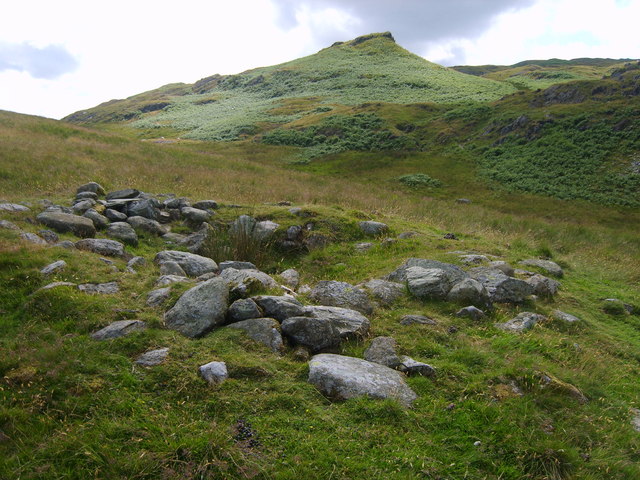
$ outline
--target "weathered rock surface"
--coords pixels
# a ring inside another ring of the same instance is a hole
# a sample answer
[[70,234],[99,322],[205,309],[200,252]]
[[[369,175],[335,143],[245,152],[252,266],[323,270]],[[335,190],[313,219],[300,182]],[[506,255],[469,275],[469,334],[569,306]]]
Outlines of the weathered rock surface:
[[538,274],[536,274],[525,280],[533,289],[533,294],[546,298],[551,298],[556,295],[560,287],[560,283],[557,281],[548,277]]
[[136,331],[142,330],[146,328],[145,322],[138,320],[123,320],[114,322],[107,326],[93,333],[91,337],[96,340],[107,340],[122,337]]
[[138,365],[147,367],[154,366],[158,365],[164,362],[167,357],[169,352],[169,348],[160,348],[162,349],[157,349],[146,352],[139,356],[134,362],[134,363]]
[[400,364],[396,368],[400,371],[410,376],[415,375],[419,375],[432,378],[436,376],[436,371],[434,367],[425,363],[416,361],[408,356],[402,356],[400,359]]
[[170,287],[166,287],[158,289],[152,291],[147,294],[147,298],[146,303],[148,306],[155,307],[159,306],[167,300],[170,294]]
[[225,362],[214,361],[206,364],[199,367],[199,373],[209,384],[213,386],[218,385],[224,382],[228,377],[228,373],[227,368]]
[[184,219],[188,222],[193,225],[198,225],[204,222],[206,222],[211,218],[211,214],[205,210],[197,208],[191,207],[181,207],[181,213]]
[[282,322],[281,327],[284,334],[296,344],[302,345],[315,352],[339,346],[341,341],[340,333],[332,323],[322,319],[310,317],[290,317]]
[[378,301],[383,305],[388,306],[398,300],[405,292],[405,286],[402,284],[379,279],[374,279],[358,286],[363,288],[367,291]]
[[155,262],[159,264],[163,263],[165,261],[176,261],[190,277],[197,277],[209,272],[217,272],[219,266],[212,259],[188,252],[166,250],[158,253],[155,258]]
[[113,222],[126,222],[127,216],[127,215],[123,213],[113,209],[109,208],[105,210],[104,215],[107,219]]
[[[178,239],[178,241],[173,243],[178,243],[186,246],[189,252],[201,255],[206,253],[207,246],[209,239],[214,237],[216,233],[215,229],[208,223],[202,223],[199,229],[195,232],[182,239]],[[162,236],[166,240],[170,234],[166,234]]]
[[129,217],[134,217],[138,216],[146,218],[152,220],[156,220],[159,218],[159,214],[158,210],[159,202],[152,198],[145,198],[129,203],[127,209],[127,213]]
[[94,237],[96,233],[95,227],[91,219],[76,215],[52,211],[46,211],[39,214],[36,218],[42,224],[60,233],[65,233],[70,232],[79,237],[86,238]]
[[225,282],[219,278],[213,278],[194,287],[183,294],[173,307],[165,315],[165,323],[168,328],[178,331],[188,337],[200,337],[215,327],[224,323],[228,303],[229,291]]
[[126,221],[137,231],[146,232],[150,234],[160,236],[164,235],[168,232],[168,228],[162,225],[157,221],[153,219],[140,216],[129,216]]
[[276,353],[283,353],[284,347],[282,336],[280,332],[280,323],[274,319],[268,318],[253,318],[233,323],[227,327],[243,330],[252,339],[266,346]]
[[27,207],[23,205],[11,203],[0,203],[0,211],[15,212],[27,212],[31,210]]
[[238,270],[234,268],[227,268],[220,273],[220,277],[224,280],[232,291],[234,296],[245,297],[266,289],[273,288],[278,288],[277,282],[267,274],[258,270],[250,270],[248,269]]
[[475,321],[477,321],[485,317],[485,312],[474,306],[468,306],[463,308],[456,312],[456,316],[459,317],[469,318]]
[[400,320],[400,324],[406,326],[418,324],[427,325],[436,325],[437,323],[436,321],[428,317],[421,315],[410,314],[408,315],[404,315]]
[[219,269],[221,272],[228,268],[232,268],[238,270],[259,270],[252,262],[226,260],[219,264]]
[[82,215],[88,211],[89,209],[93,209],[94,206],[96,206],[96,201],[91,199],[85,199],[77,202],[73,205],[72,209],[74,213],[78,215]]
[[359,223],[359,227],[366,235],[373,236],[378,236],[383,234],[389,231],[389,227],[385,224],[380,222],[372,221],[364,221]]
[[187,276],[186,272],[182,268],[177,262],[171,261],[167,261],[160,264],[160,271],[161,275],[171,275],[185,277]]
[[36,234],[29,232],[24,232],[19,234],[19,237],[24,240],[37,245],[48,245],[48,244],[45,239],[44,239]]
[[343,400],[363,396],[384,399],[390,398],[398,401],[406,407],[410,407],[418,396],[407,385],[402,374],[390,368],[357,358],[331,354],[321,354],[313,356],[309,363],[309,382],[316,386],[322,393],[331,398],[338,400]]
[[428,259],[416,258],[409,258],[405,263],[385,278],[387,280],[404,284],[407,279],[406,273],[408,268],[413,267],[421,267],[426,269],[435,268],[443,270],[448,273],[448,277],[453,284],[457,283],[465,278],[470,277],[467,273],[459,267],[455,265]]
[[38,291],[47,290],[60,287],[72,287],[76,288],[77,284],[71,282],[67,282],[62,281],[58,282],[53,282],[46,285],[38,289]]
[[471,271],[471,276],[483,284],[489,294],[489,298],[494,302],[501,303],[520,303],[533,293],[533,287],[526,282],[526,281],[507,276],[502,271],[488,268],[478,268]]
[[392,368],[400,366],[401,360],[396,351],[397,343],[395,339],[391,337],[385,337],[383,336],[374,338],[368,348],[364,352],[363,356],[365,360]]
[[216,201],[212,200],[202,200],[193,204],[192,206],[197,209],[206,210],[213,210],[218,209],[218,204]]
[[117,282],[109,282],[107,283],[101,283],[97,284],[93,283],[83,284],[78,285],[78,289],[86,293],[93,294],[99,294],[106,295],[115,294],[119,292],[120,290]]
[[44,275],[48,275],[59,272],[66,268],[67,264],[64,260],[59,260],[57,261],[52,263],[40,270],[40,273]]
[[261,309],[266,317],[273,318],[281,322],[290,317],[303,316],[305,315],[305,308],[299,301],[292,297],[288,296],[274,296],[263,295],[252,297],[252,299]]
[[554,262],[549,260],[535,259],[529,259],[518,262],[520,265],[531,266],[539,268],[544,270],[551,275],[558,277],[563,277],[564,272],[562,268],[558,264]]
[[320,319],[332,323],[337,329],[341,337],[345,339],[350,338],[363,338],[369,333],[370,325],[370,321],[363,315],[359,312],[354,310],[340,307],[322,306],[308,306],[304,308],[304,316],[308,316]]
[[137,246],[138,242],[138,237],[134,229],[129,223],[117,221],[117,222],[112,223],[107,227],[106,234],[108,236],[119,240],[128,245]]
[[90,219],[93,223],[96,229],[101,230],[106,228],[110,222],[107,217],[99,213],[95,209],[91,208],[84,212],[83,216]]
[[512,319],[504,323],[496,323],[495,326],[500,329],[508,332],[517,333],[521,333],[532,328],[537,323],[546,320],[545,316],[539,314],[528,312],[522,312]]
[[18,226],[11,222],[6,220],[0,220],[0,228],[2,228],[12,230],[20,230],[20,228]]
[[466,278],[453,286],[447,295],[447,301],[463,305],[471,305],[482,308],[490,307],[491,303],[488,292],[484,286],[478,281],[470,278]]
[[451,289],[453,285],[454,280],[447,271],[439,268],[425,268],[417,267],[409,267],[406,271],[407,286],[411,294],[420,299],[435,299],[444,300]]
[[279,274],[279,276],[283,281],[286,285],[293,289],[295,289],[299,286],[300,282],[300,276],[297,270],[293,269],[288,269]]
[[362,290],[346,282],[332,281],[319,281],[313,288],[310,294],[310,298],[314,301],[322,305],[340,307],[352,309],[360,312],[364,314],[371,314],[373,311],[373,306],[366,293]]
[[556,320],[570,324],[574,324],[580,322],[581,320],[577,317],[559,310],[555,310],[551,313],[551,317]]
[[90,192],[100,196],[105,195],[105,191],[103,187],[99,183],[95,182],[89,182],[78,187],[76,193],[79,194],[86,192]]
[[155,283],[156,286],[161,287],[165,287],[173,284],[174,283],[191,282],[195,281],[192,278],[173,275],[161,275]]
[[233,302],[230,306],[227,313],[227,323],[233,323],[251,319],[259,318],[263,317],[263,313],[256,303],[253,299],[248,298],[246,299],[240,299]]
[[119,257],[124,255],[124,245],[118,241],[106,239],[85,239],[76,242],[75,244],[76,248],[107,256]]

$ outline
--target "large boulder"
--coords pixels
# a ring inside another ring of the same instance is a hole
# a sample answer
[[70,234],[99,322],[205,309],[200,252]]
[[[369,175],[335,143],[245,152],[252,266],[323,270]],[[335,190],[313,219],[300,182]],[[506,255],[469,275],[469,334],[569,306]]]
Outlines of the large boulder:
[[153,220],[157,220],[159,217],[159,213],[158,209],[159,203],[157,200],[150,198],[145,198],[129,203],[127,209],[127,213],[129,217],[133,217],[138,216]]
[[173,261],[179,264],[186,273],[191,277],[197,277],[206,273],[218,271],[218,265],[212,259],[188,252],[170,250],[166,250],[158,253],[155,258],[155,262],[159,264],[163,263],[165,261]]
[[362,338],[368,335],[370,327],[370,321],[363,315],[357,311],[350,309],[338,307],[324,306],[308,306],[304,308],[304,315],[320,319],[332,323],[338,330],[342,338]]
[[227,312],[227,323],[234,323],[250,319],[260,318],[263,317],[263,313],[254,300],[250,298],[243,298],[235,301],[231,304]]
[[445,270],[438,268],[425,268],[417,266],[413,267],[409,267],[406,271],[407,286],[411,294],[420,299],[434,299],[443,300],[446,298],[454,283],[454,278]]
[[196,286],[185,292],[171,309],[164,316],[166,326],[171,329],[176,330],[188,337],[200,337],[215,327],[224,323],[228,303],[229,291],[225,282],[218,278],[213,278]]
[[310,294],[310,298],[314,301],[322,305],[341,307],[356,310],[364,314],[371,314],[373,311],[373,306],[366,293],[362,290],[346,282],[332,281],[320,281],[315,285]]
[[220,276],[228,285],[236,297],[245,297],[263,290],[273,288],[278,288],[277,282],[267,274],[258,270],[246,269],[238,270],[234,268],[227,268],[220,272]]
[[88,218],[76,215],[52,211],[46,211],[41,213],[36,217],[39,222],[60,233],[65,233],[70,232],[79,237],[86,238],[95,237],[96,231],[93,221]]
[[88,238],[75,242],[76,249],[84,250],[106,256],[112,256],[119,257],[124,255],[124,245],[118,241],[106,239],[98,239]]
[[106,234],[108,236],[119,240],[128,245],[137,246],[138,242],[138,237],[133,227],[129,223],[118,221],[112,223],[107,227]]
[[199,225],[204,222],[207,222],[211,218],[211,214],[208,211],[197,208],[184,206],[181,210],[181,215],[189,224],[194,225]]
[[533,287],[525,281],[505,275],[502,271],[488,268],[478,268],[472,270],[471,274],[473,278],[483,284],[489,294],[489,298],[494,302],[501,303],[522,303],[529,295],[533,294]]
[[294,344],[302,345],[315,352],[340,346],[341,339],[340,334],[336,327],[330,322],[321,319],[310,317],[290,317],[283,321],[281,325],[283,334],[293,341]]
[[403,284],[379,279],[374,279],[360,285],[358,286],[363,288],[370,293],[371,296],[383,305],[388,306],[395,302],[404,294],[406,289]]
[[320,354],[313,356],[309,363],[309,382],[316,386],[323,394],[333,399],[342,400],[364,396],[382,399],[395,399],[406,407],[410,407],[418,396],[407,385],[402,374],[390,368],[364,360],[352,357],[330,354]]
[[531,266],[542,269],[549,274],[561,278],[564,273],[562,268],[558,264],[554,262],[549,260],[535,259],[527,259],[519,262],[517,262],[521,265],[527,266]]
[[435,268],[443,270],[448,273],[448,276],[453,284],[457,283],[465,278],[470,277],[467,273],[459,267],[455,265],[434,260],[418,258],[409,258],[406,262],[385,278],[387,280],[404,284],[407,279],[407,270],[411,267],[421,267],[426,269]]
[[470,278],[467,278],[454,285],[447,295],[447,301],[464,305],[471,305],[482,308],[490,306],[491,304],[488,293],[485,287],[478,281]]
[[266,317],[273,318],[281,322],[290,317],[303,316],[305,315],[305,308],[299,301],[292,297],[288,296],[276,296],[263,295],[252,297],[252,299],[261,308]]
[[266,346],[276,353],[283,353],[284,347],[282,336],[280,332],[280,325],[277,320],[269,318],[254,318],[237,322],[230,325],[228,327],[242,330],[253,340]]

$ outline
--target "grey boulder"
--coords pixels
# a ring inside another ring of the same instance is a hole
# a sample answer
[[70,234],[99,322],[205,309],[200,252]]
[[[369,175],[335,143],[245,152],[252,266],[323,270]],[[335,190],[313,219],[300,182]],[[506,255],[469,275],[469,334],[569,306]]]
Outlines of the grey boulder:
[[218,265],[212,259],[188,252],[166,250],[158,253],[155,258],[155,262],[159,264],[163,263],[165,261],[174,261],[179,264],[189,277],[197,277],[206,273],[218,271]]
[[392,368],[400,366],[401,360],[396,351],[397,344],[395,339],[391,337],[377,337],[372,340],[370,345],[365,351],[363,356],[365,360]]
[[120,290],[117,282],[110,282],[106,283],[97,283],[99,284],[91,283],[78,285],[78,289],[86,293],[93,294],[109,295],[118,293]]
[[388,306],[398,300],[405,292],[405,286],[402,284],[379,279],[374,279],[358,286],[369,292],[371,296],[383,305]]
[[365,234],[371,236],[378,236],[383,234],[389,231],[389,227],[385,224],[380,222],[370,221],[364,221],[359,223],[359,227]]
[[42,224],[60,233],[65,233],[69,232],[79,237],[86,238],[94,237],[96,233],[95,227],[91,219],[76,215],[52,211],[48,212],[46,211],[39,214],[36,218]]
[[128,245],[137,246],[138,242],[138,237],[134,229],[129,223],[117,221],[117,222],[112,223],[108,226],[106,231],[106,235],[110,237],[121,241]]
[[106,256],[112,256],[119,257],[124,255],[124,245],[118,241],[106,239],[83,239],[75,243],[76,249],[84,250]]
[[99,183],[95,182],[89,182],[78,187],[76,193],[79,194],[86,192],[93,193],[97,195],[105,195],[105,191],[103,187]]
[[313,288],[310,294],[310,298],[314,301],[322,305],[341,307],[355,310],[365,314],[371,314],[373,311],[373,306],[366,293],[362,290],[346,282],[332,281],[319,281]]
[[407,385],[402,374],[390,368],[364,360],[352,357],[330,354],[320,354],[312,357],[309,363],[309,382],[315,386],[325,395],[333,399],[342,400],[364,396],[380,399],[392,399],[396,400],[406,407],[410,407],[418,396]]
[[320,319],[332,323],[337,329],[341,337],[346,339],[351,338],[362,338],[369,334],[370,327],[370,321],[363,315],[359,312],[354,310],[340,307],[322,306],[308,306],[304,308],[304,316],[308,316]]
[[512,319],[504,323],[496,323],[495,326],[502,330],[513,333],[521,333],[530,329],[537,323],[546,320],[545,316],[539,314],[528,312],[522,312]]
[[185,292],[171,309],[165,313],[165,323],[168,328],[178,331],[188,337],[200,337],[215,327],[223,323],[227,309],[229,293],[226,283],[222,279],[213,278],[196,286]]
[[340,333],[333,324],[325,320],[311,317],[290,317],[283,321],[281,325],[283,334],[298,345],[302,345],[315,352],[340,346],[341,338]]
[[266,346],[276,353],[281,353],[285,350],[280,329],[280,324],[275,319],[267,318],[253,318],[234,323],[228,326],[228,328],[233,328],[242,330],[253,340]]
[[31,210],[27,207],[23,205],[10,203],[0,203],[0,211],[15,212],[26,212]]
[[288,296],[278,296],[262,295],[253,297],[252,299],[261,309],[266,317],[273,318],[281,322],[290,317],[305,316],[305,308],[299,301],[292,297]]
[[154,366],[158,365],[164,362],[167,357],[169,352],[169,348],[162,348],[146,352],[139,356],[134,362],[134,363],[138,365],[147,367]]
[[258,270],[254,270],[246,269],[238,270],[234,268],[227,268],[220,272],[220,277],[226,282],[236,297],[245,297],[263,290],[271,288],[278,288],[277,282],[267,274]]
[[545,271],[549,274],[561,278],[564,274],[563,269],[556,263],[552,261],[548,260],[536,259],[528,259],[518,262],[520,265],[531,266],[541,269]]
[[560,283],[557,281],[548,277],[538,274],[536,274],[525,280],[528,284],[532,286],[533,290],[533,294],[546,298],[551,298],[556,295],[560,287]]
[[131,225],[136,232],[145,232],[154,235],[160,236],[164,235],[168,232],[168,228],[160,224],[158,221],[138,215],[139,216],[132,216],[128,217],[126,221]]
[[181,215],[185,220],[193,225],[198,225],[204,222],[206,222],[211,218],[211,214],[205,210],[197,208],[191,207],[183,207],[181,210]]
[[433,299],[444,300],[453,286],[454,280],[447,271],[439,268],[425,268],[417,266],[415,267],[409,267],[406,271],[406,279],[409,292],[414,296],[421,299]]
[[400,283],[405,283],[407,279],[407,270],[411,267],[421,267],[426,269],[435,268],[443,270],[448,273],[448,277],[453,284],[457,283],[465,278],[470,277],[467,273],[459,267],[455,265],[434,260],[418,258],[409,258],[406,262],[385,278],[387,280]]
[[52,263],[41,269],[40,273],[44,275],[48,275],[59,272],[66,268],[67,264],[64,260],[59,260],[57,261]]
[[158,289],[152,291],[147,294],[147,298],[146,303],[148,306],[155,307],[159,306],[167,300],[169,296],[171,288],[169,287],[166,287]]
[[554,310],[551,314],[551,317],[556,320],[569,324],[573,324],[581,322],[579,321],[581,320],[577,317],[562,311],[558,310]]
[[457,317],[469,318],[475,321],[479,320],[485,317],[485,312],[474,306],[468,306],[459,310],[456,314]]
[[238,299],[231,304],[227,312],[227,323],[234,323],[250,319],[253,319],[263,317],[263,313],[256,303],[253,299],[248,298],[246,299]]
[[145,322],[138,320],[123,320],[114,322],[107,326],[93,333],[91,337],[96,340],[107,340],[122,337],[136,331],[142,330],[146,328]]
[[224,362],[215,361],[206,364],[199,367],[199,372],[202,377],[208,383],[213,386],[218,385],[224,382],[228,377],[228,373],[226,365]]
[[491,304],[487,290],[479,281],[469,278],[467,278],[455,284],[451,289],[447,295],[447,301],[464,305],[472,305],[483,308],[490,306]]
[[254,264],[250,262],[240,261],[227,260],[220,263],[219,268],[221,272],[228,268],[232,268],[238,270],[259,270]]
[[522,303],[529,295],[533,294],[533,287],[525,281],[505,275],[502,271],[488,268],[478,268],[473,270],[471,274],[473,278],[483,284],[487,291],[491,300],[498,303]]

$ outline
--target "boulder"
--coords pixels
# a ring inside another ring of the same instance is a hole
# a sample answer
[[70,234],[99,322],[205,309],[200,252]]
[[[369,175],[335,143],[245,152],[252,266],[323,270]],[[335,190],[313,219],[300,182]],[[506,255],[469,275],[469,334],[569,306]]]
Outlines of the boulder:
[[107,283],[103,283],[97,284],[91,283],[78,285],[78,289],[86,293],[93,294],[117,294],[120,290],[117,282],[109,282]]
[[284,350],[283,340],[280,331],[280,324],[275,319],[267,318],[253,318],[233,323],[227,327],[242,330],[253,340],[266,346],[276,353],[282,353]]
[[265,242],[269,240],[274,234],[280,225],[272,221],[267,220],[265,221],[261,221],[256,223],[253,231],[253,235],[258,241]]
[[205,273],[218,271],[218,265],[212,259],[188,252],[166,250],[158,253],[155,258],[155,262],[159,264],[163,263],[165,261],[174,261],[178,263],[187,274],[189,277],[197,277]]
[[123,213],[113,209],[107,208],[104,213],[105,217],[112,222],[126,222],[127,216],[127,215]]
[[400,320],[400,324],[406,326],[417,324],[430,325],[436,325],[437,323],[436,321],[428,317],[421,315],[410,314],[408,315],[404,315]]
[[194,287],[185,292],[171,309],[165,313],[165,323],[168,328],[178,331],[188,337],[199,337],[205,334],[213,328],[224,323],[228,303],[229,291],[225,282],[219,278],[213,278]]
[[93,200],[97,202],[98,198],[98,196],[96,193],[87,191],[88,192],[83,192],[77,193],[75,198],[74,203],[76,203],[83,200],[89,199]]
[[228,268],[232,268],[238,270],[258,270],[256,266],[252,262],[236,261],[231,261],[227,260],[220,263],[219,268],[220,272]]
[[74,242],[67,240],[63,240],[65,241],[61,241],[53,245],[54,247],[58,247],[68,249],[74,249],[76,248]]
[[115,256],[117,257],[124,256],[124,245],[121,243],[114,240],[102,239],[86,239],[75,242],[76,248],[107,256]]
[[308,316],[320,319],[332,323],[337,329],[341,337],[345,339],[352,338],[362,338],[368,335],[370,327],[370,321],[360,313],[354,310],[340,307],[322,306],[308,306],[304,308],[304,316]]
[[158,209],[159,203],[158,201],[152,198],[145,198],[129,203],[127,210],[127,215],[130,217],[134,217],[138,216],[152,220],[157,220],[159,217],[159,213]]
[[538,274],[536,274],[525,280],[528,284],[532,286],[533,290],[533,294],[546,298],[551,298],[556,295],[560,286],[559,282],[555,280],[545,276]]
[[167,357],[169,352],[169,348],[161,348],[146,352],[139,356],[134,362],[134,363],[138,365],[147,367],[154,366],[158,365],[164,362]]
[[277,282],[267,274],[258,270],[250,270],[248,269],[238,270],[234,268],[227,268],[220,272],[220,276],[227,284],[235,297],[245,297],[270,288],[278,288]]
[[40,273],[44,275],[48,275],[59,272],[66,268],[67,264],[64,260],[59,260],[57,261],[52,263],[48,265],[40,270]]
[[216,201],[212,200],[202,200],[193,204],[193,207],[197,209],[206,210],[214,210],[218,209],[218,204]]
[[127,218],[127,223],[131,225],[137,232],[140,231],[152,234],[153,235],[162,236],[168,233],[168,228],[164,226],[157,221],[153,219],[148,218],[141,216],[131,216]]
[[0,218],[0,228],[12,230],[20,230],[20,228],[18,226],[11,222],[6,220],[1,220]]
[[322,305],[341,307],[356,310],[364,314],[371,314],[373,311],[373,306],[366,293],[362,290],[346,282],[332,281],[319,281],[313,288],[310,294],[310,298],[314,301]]
[[54,232],[50,230],[46,229],[43,229],[38,231],[38,235],[42,238],[49,244],[55,244],[59,242],[59,236]]
[[155,307],[159,306],[167,300],[170,294],[171,288],[169,287],[159,288],[148,293],[147,296],[146,304],[151,307]]
[[445,270],[437,268],[426,268],[415,266],[417,267],[409,267],[406,271],[407,286],[410,293],[414,296],[421,299],[431,299],[444,300],[453,286],[454,280]]
[[171,275],[183,277],[187,276],[185,272],[182,268],[177,262],[171,261],[167,261],[160,264],[160,271],[161,275]]
[[130,259],[127,263],[127,268],[133,270],[139,267],[143,266],[147,263],[145,258],[140,256],[135,256]]
[[370,221],[364,221],[359,223],[359,227],[366,235],[373,236],[379,236],[389,231],[389,227],[385,224],[380,222]]
[[500,329],[508,332],[517,333],[521,333],[532,328],[537,323],[546,320],[545,316],[539,314],[528,312],[522,312],[512,319],[504,323],[496,323],[495,326]]
[[300,282],[300,276],[298,272],[294,269],[288,269],[279,274],[279,276],[285,285],[293,289],[295,289],[299,286]]
[[206,364],[199,367],[199,373],[209,384],[213,386],[218,385],[224,382],[228,377],[228,373],[227,368],[225,362],[214,361]]
[[248,298],[246,299],[240,299],[233,302],[230,306],[227,313],[227,323],[234,323],[250,319],[260,318],[263,317],[263,313],[256,303],[253,299]]
[[206,222],[211,218],[211,214],[205,210],[197,208],[191,207],[184,207],[180,209],[182,217],[190,224],[193,225],[199,225],[204,222]]
[[79,194],[86,192],[90,192],[100,196],[105,195],[105,191],[103,187],[99,183],[95,182],[89,182],[78,187],[76,193]]
[[526,281],[507,276],[502,271],[488,268],[478,268],[472,270],[471,274],[473,278],[483,284],[489,295],[491,301],[499,303],[522,303],[529,295],[533,294],[533,287],[526,282]]
[[358,286],[369,292],[372,297],[377,300],[383,305],[388,306],[396,301],[405,293],[406,289],[404,285],[399,283],[378,279],[374,279]]
[[425,363],[419,362],[407,356],[402,356],[400,360],[400,364],[396,368],[400,371],[410,376],[414,375],[418,375],[426,377],[432,378],[436,376],[436,372],[435,368]]
[[19,237],[28,242],[39,245],[48,245],[47,241],[46,240],[35,234],[30,232],[24,232],[19,234]]
[[485,313],[481,310],[473,306],[468,306],[459,310],[455,315],[458,317],[469,318],[475,321],[477,321],[485,317]]
[[129,223],[118,221],[112,223],[108,226],[106,231],[106,235],[121,241],[127,245],[136,246],[138,245],[138,237],[135,231]]
[[87,211],[95,206],[96,206],[96,201],[91,199],[85,199],[79,201],[73,205],[72,210],[75,214],[79,215],[83,215]]
[[0,203],[0,211],[5,211],[14,213],[19,212],[26,212],[30,211],[30,208],[26,207],[27,206],[17,204],[9,203]]
[[321,354],[313,356],[309,363],[309,382],[314,385],[325,395],[333,399],[342,400],[364,396],[382,399],[395,399],[406,407],[410,407],[418,396],[406,384],[402,374],[390,368],[357,358],[331,354]]
[[[189,252],[197,254],[205,254],[209,241],[209,239],[214,237],[216,233],[215,229],[209,224],[203,222],[197,231],[176,242],[188,248]],[[163,236],[163,238],[167,237],[168,234]]]
[[549,260],[535,259],[529,259],[518,262],[520,265],[531,266],[541,269],[545,271],[549,274],[559,278],[563,277],[564,272],[562,268],[558,264],[554,262]]
[[333,324],[322,319],[310,317],[289,317],[281,323],[282,333],[296,344],[302,345],[308,348],[313,352],[338,347],[341,341],[340,333]]
[[79,237],[86,238],[94,237],[96,233],[95,227],[91,219],[71,214],[56,212],[48,212],[46,211],[40,214],[35,218],[42,224],[60,233],[65,233],[70,232]]
[[105,327],[91,334],[91,337],[96,340],[106,340],[118,338],[146,328],[145,322],[138,320],[122,320],[120,321],[116,321]]
[[[165,208],[168,209],[179,210],[185,207],[191,206],[190,202],[185,197],[174,198],[176,197],[167,199],[163,203]],[[200,207],[195,207],[198,208]]]
[[455,265],[441,262],[435,260],[416,258],[409,258],[405,263],[385,278],[387,280],[404,284],[407,279],[406,273],[408,268],[413,267],[421,267],[426,269],[433,268],[444,270],[448,275],[448,277],[453,284],[457,283],[465,278],[469,278],[469,275],[459,267]]
[[515,272],[514,273],[514,268],[508,263],[504,261],[496,260],[498,261],[493,261],[489,262],[488,267],[492,269],[499,270],[503,273],[508,276],[514,276]]
[[573,324],[577,323],[581,321],[579,318],[572,315],[559,310],[555,310],[551,313],[551,317],[556,320],[569,324]]
[[487,256],[478,254],[464,254],[459,257],[462,263],[466,265],[478,265],[489,262],[489,258]]
[[485,287],[478,281],[470,278],[466,278],[453,286],[447,295],[447,301],[463,305],[471,305],[482,308],[489,307],[491,304],[488,293]]
[[274,296],[263,295],[252,297],[252,299],[262,309],[265,317],[273,318],[281,322],[290,317],[303,316],[305,315],[305,308],[299,301],[292,297],[288,296]]
[[371,342],[370,346],[365,351],[363,356],[365,360],[392,368],[400,366],[401,360],[396,351],[397,344],[395,339],[391,337],[376,337]]

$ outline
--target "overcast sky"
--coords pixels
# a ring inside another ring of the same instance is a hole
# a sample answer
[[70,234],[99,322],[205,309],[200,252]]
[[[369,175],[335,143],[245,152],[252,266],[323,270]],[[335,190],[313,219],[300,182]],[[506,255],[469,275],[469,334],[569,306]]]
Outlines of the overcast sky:
[[511,64],[528,59],[593,57],[640,58],[640,36],[636,33],[640,15],[640,0],[394,0],[184,0],[171,2],[163,0],[20,0],[4,3],[0,20],[0,109],[58,118],[114,98],[123,98],[173,82],[190,83],[215,73],[230,74],[256,67],[276,64],[310,54],[333,43],[372,32],[391,31],[400,45],[432,61],[446,65],[467,64]]

